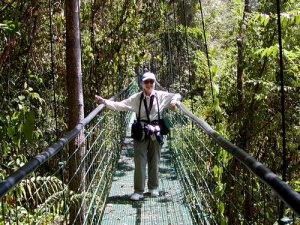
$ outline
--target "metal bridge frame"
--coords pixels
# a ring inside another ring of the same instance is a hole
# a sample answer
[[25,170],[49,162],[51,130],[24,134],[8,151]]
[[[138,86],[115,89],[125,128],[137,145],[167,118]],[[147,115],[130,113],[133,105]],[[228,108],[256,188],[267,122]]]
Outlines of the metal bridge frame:
[[[182,112],[188,116],[192,120],[201,127],[202,130],[206,133],[220,146],[230,153],[237,159],[251,172],[273,190],[279,197],[283,201],[289,206],[296,215],[300,216],[300,194],[295,191],[290,187],[275,174],[273,172],[243,150],[225,139],[214,130],[204,121],[200,119],[184,107],[182,103],[179,103],[178,106]],[[13,188],[23,179],[32,173],[45,162],[55,155],[74,138],[78,135],[78,134],[105,106],[102,104],[92,111],[81,123],[77,124],[75,128],[68,132],[55,143],[46,149],[23,166],[0,183],[0,199],[9,191]],[[121,93],[127,89],[125,89],[119,93]]]

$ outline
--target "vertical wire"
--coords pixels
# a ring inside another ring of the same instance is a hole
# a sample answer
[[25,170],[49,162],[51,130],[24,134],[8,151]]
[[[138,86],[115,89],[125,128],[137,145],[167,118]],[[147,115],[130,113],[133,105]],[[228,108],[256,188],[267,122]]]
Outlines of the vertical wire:
[[254,219],[253,212],[254,208],[255,210],[253,202],[254,200],[254,184],[255,186],[254,178],[253,174],[248,172],[249,176],[250,176],[251,186],[251,193],[250,206],[251,207],[250,210],[251,215],[250,213],[251,220],[250,224],[254,224],[255,221],[253,221]]
[[[181,92],[182,88],[181,81],[181,77],[178,72],[178,68],[180,68],[179,62],[180,62],[179,58],[178,47],[178,40],[177,27],[176,16],[175,5],[175,1],[172,1],[172,9],[173,13],[174,27],[175,40],[176,52],[176,59],[175,61],[175,57],[174,60],[175,70],[177,73],[179,77],[179,89]],[[177,60],[178,60],[178,66],[177,64],[176,61],[176,60]],[[175,76],[174,74],[173,79],[174,80],[175,80],[174,76]],[[177,67],[176,68],[176,64],[177,66]]]
[[[184,14],[185,24],[184,28],[185,30],[185,34],[186,50],[187,57],[188,69],[188,73],[189,87],[191,92],[193,93],[192,90],[192,85],[191,70],[190,65],[189,48],[188,40],[187,29],[187,25],[188,25],[187,21],[186,8],[186,4],[185,0],[183,0]],[[194,100],[193,97],[194,97],[192,93],[191,95],[191,108],[192,114],[194,111],[194,103],[193,105]],[[192,123],[192,127],[194,124],[195,123]]]
[[11,211],[12,210],[8,209],[8,213],[9,217],[8,215],[9,220],[8,218],[8,224],[10,225],[11,223],[11,219],[10,221],[11,215]]
[[96,73],[94,73],[95,56],[94,58],[95,54],[95,49],[94,32],[94,13],[95,13],[94,11],[95,7],[94,9],[94,4],[93,0],[90,0],[90,4],[91,10],[90,8],[91,14],[91,18],[90,16],[91,21],[90,30],[91,40],[90,38],[91,42],[91,45],[93,56],[92,60],[90,61],[92,61],[90,67],[89,75],[91,80],[92,80],[92,76]]
[[266,203],[265,198],[266,200],[265,188],[265,184],[262,184],[262,195],[264,196],[263,199],[263,224],[266,224]]
[[[110,92],[109,77],[110,74],[109,73],[110,72],[108,69],[108,73],[104,73],[103,74],[103,69],[102,72],[103,76],[105,74],[105,77],[104,77],[106,84],[106,88],[107,86],[106,90],[107,90],[106,94],[108,97]],[[111,0],[108,0],[109,4],[108,2],[109,6],[108,7],[109,11],[111,11],[111,6],[112,8],[111,4],[112,6]],[[101,13],[102,19],[101,17],[101,21],[104,21],[104,17],[105,17],[104,13]],[[111,42],[109,42],[109,48],[111,51]],[[106,64],[110,65],[110,61],[109,63]],[[103,48],[102,45],[101,47]],[[103,26],[104,28],[104,25]],[[110,55],[109,56],[110,58]],[[107,57],[108,59],[108,56]]]
[[[206,30],[204,20],[204,16],[203,12],[202,1],[200,0],[198,0],[200,8],[201,20],[202,29],[203,33],[204,44],[205,46],[205,51],[207,63],[209,75],[211,92],[212,103],[214,107],[215,99],[213,87],[213,83],[211,69],[211,64],[208,47],[207,40]],[[214,121],[215,125],[217,122],[217,118],[216,111],[214,108]],[[215,144],[214,143],[213,148],[217,150],[217,145]],[[220,198],[218,198],[218,204],[220,204]],[[218,169],[218,175],[220,176],[219,171]]]
[[[164,32],[162,32],[161,39],[162,37],[162,42],[161,40],[162,46],[161,45],[162,51],[162,70],[163,72],[165,67],[164,64],[164,56],[168,54],[166,52],[165,48],[166,42],[166,37]],[[169,92],[169,83],[167,77],[168,79],[169,73],[169,69],[166,65],[167,70],[166,68],[166,75],[162,76],[164,79],[164,86],[166,86],[166,87]],[[163,31],[167,31],[166,30],[166,15],[164,15],[163,26]],[[166,64],[167,66],[168,59],[167,55],[166,57]],[[165,10],[164,8],[164,12],[165,14]]]
[[[280,12],[281,14],[280,4],[280,0],[276,0],[277,6],[277,18],[278,34],[279,54],[280,78],[281,88],[280,92],[281,96],[281,120],[282,140],[282,180],[286,182],[286,172],[287,168],[286,155],[286,134],[285,113],[285,100],[284,85],[284,81],[283,60],[282,39],[281,19]],[[281,199],[280,204],[280,210],[279,214],[280,218],[279,219],[283,217],[284,211],[284,203]]]
[[168,26],[169,26],[168,21],[168,13],[166,8],[167,4],[167,2],[165,2],[165,19],[166,23],[165,30],[167,30],[168,48],[169,64],[169,68],[170,74],[169,72],[169,77],[172,79],[170,83],[174,83],[174,75],[172,59],[172,52],[170,38],[170,32],[169,32],[170,30]]
[[[55,125],[55,129],[56,139],[60,138],[59,137],[58,130],[58,120],[57,105],[56,92],[55,83],[54,64],[54,57],[53,38],[53,21],[52,0],[49,0],[48,2],[49,14],[49,18],[50,22],[49,27],[50,41],[50,45],[51,65],[51,71],[52,83],[53,93],[54,109]],[[62,180],[62,184],[63,194],[62,192],[63,198],[63,211],[65,211],[66,207],[66,201],[64,191],[64,182],[63,165],[63,160],[62,155],[60,150],[59,153],[59,158],[60,162],[58,163],[60,168],[60,175]]]
[[[209,76],[210,80],[210,84],[212,100],[213,106],[215,102],[215,98],[213,89],[213,85],[211,69],[211,65],[209,53],[208,48],[206,32],[204,20],[204,18],[202,4],[201,0],[198,0],[200,8],[201,20],[203,34],[205,49],[206,56],[208,68]],[[214,120],[215,124],[217,123],[217,119],[215,109],[214,111]]]
[[[57,114],[56,95],[55,86],[54,67],[53,47],[53,36],[52,11],[52,1],[50,0],[48,1],[49,19],[49,30],[50,48],[50,59],[51,61],[50,72],[52,80],[52,84],[53,96],[54,109],[55,127],[55,134],[57,140],[58,138],[58,131],[57,126],[58,128]],[[45,203],[45,209],[46,207],[47,203],[46,205]],[[36,178],[35,181],[37,180]],[[47,219],[46,222],[47,224]]]
[[2,215],[3,221],[5,225],[5,214],[4,201],[4,197],[1,198],[1,203]]
[[[112,75],[112,80],[113,78],[112,85],[112,89],[113,91],[112,90],[113,95],[117,92],[116,88],[116,84],[117,80],[116,73],[113,72]],[[111,46],[111,52],[113,53],[112,55],[113,63],[115,63],[114,61],[114,57],[115,53],[116,55],[118,54],[113,52],[114,48],[113,50],[113,46],[111,43],[110,48]],[[119,3],[117,6],[117,18],[119,18]],[[125,55],[125,60],[127,63],[127,58]],[[117,39],[118,42],[119,36],[115,39]],[[121,49],[120,47],[119,52]]]
[[20,224],[19,223],[18,218],[18,206],[17,193],[15,189],[14,188],[13,194],[14,192],[15,203],[16,209],[15,213],[16,225]]
[[[164,74],[164,50],[163,46],[164,46],[163,42],[164,40],[162,36],[161,38],[161,47],[160,45],[161,51],[161,56],[162,54],[161,61],[161,73],[160,78],[161,76],[160,80],[161,79],[165,77]],[[160,81],[161,83],[161,80]]]
[[55,125],[55,130],[56,136],[58,139],[58,128],[57,111],[57,107],[56,94],[55,83],[54,66],[54,61],[53,38],[53,31],[52,14],[52,0],[50,0],[48,1],[49,5],[49,17],[50,23],[49,27],[50,41],[50,46],[51,64],[51,73],[52,81],[53,95],[54,107]]
[[[194,112],[194,96],[192,88],[192,84],[191,69],[190,62],[189,45],[188,41],[187,28],[188,24],[187,21],[186,8],[186,4],[185,0],[183,0],[184,14],[185,24],[184,29],[185,27],[185,37],[186,47],[187,53],[186,51],[187,56],[188,70],[188,74],[189,86],[191,93],[191,110],[193,114]],[[191,133],[194,134],[195,130],[194,129],[194,123],[192,120]],[[194,180],[194,183],[192,180],[194,191],[196,188],[196,180]],[[196,222],[199,218],[198,217],[198,213],[196,213]],[[195,153],[193,156],[193,160],[195,160]],[[192,135],[192,139],[194,136],[194,135]],[[195,207],[195,205],[194,205],[191,207]],[[192,140],[193,142],[193,139]]]
[[[27,213],[27,219],[29,225],[30,223],[30,213]],[[28,212],[30,209],[30,204],[28,200],[27,202]],[[27,179],[26,180],[26,186],[29,186],[28,182],[30,181]],[[31,197],[30,196],[30,198],[31,198]]]
[[[248,185],[247,180],[246,172],[243,168],[241,172],[242,172],[243,181],[243,185],[242,189],[243,189],[242,193],[243,201],[243,205],[245,206],[245,204],[247,200],[247,196],[246,196],[248,191],[248,187],[249,183]],[[243,219],[246,220],[245,216],[246,214],[246,207],[245,207],[242,208],[243,215]],[[247,220],[246,222],[248,222]]]

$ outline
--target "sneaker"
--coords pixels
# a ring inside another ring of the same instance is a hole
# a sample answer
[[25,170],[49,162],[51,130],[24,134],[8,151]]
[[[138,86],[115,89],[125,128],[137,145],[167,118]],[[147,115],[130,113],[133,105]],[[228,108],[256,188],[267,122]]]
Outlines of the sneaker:
[[130,197],[131,200],[135,201],[139,201],[139,200],[144,198],[143,194],[135,193],[133,193]]
[[155,189],[151,189],[153,190],[149,190],[149,191],[151,195],[151,197],[158,197],[159,195],[159,191]]

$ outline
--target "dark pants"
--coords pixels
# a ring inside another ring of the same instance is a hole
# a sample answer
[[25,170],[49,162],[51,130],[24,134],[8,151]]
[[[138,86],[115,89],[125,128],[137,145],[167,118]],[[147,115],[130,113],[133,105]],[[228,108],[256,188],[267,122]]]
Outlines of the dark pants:
[[150,137],[140,141],[134,140],[134,161],[135,165],[134,178],[134,191],[137,193],[143,193],[145,188],[146,169],[146,165],[148,162],[148,189],[157,189],[159,184],[158,176],[159,164],[161,152],[161,146],[156,139]]

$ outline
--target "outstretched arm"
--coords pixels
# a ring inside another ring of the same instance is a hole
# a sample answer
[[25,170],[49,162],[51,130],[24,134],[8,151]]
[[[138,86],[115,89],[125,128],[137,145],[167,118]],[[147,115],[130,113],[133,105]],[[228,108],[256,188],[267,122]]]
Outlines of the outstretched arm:
[[105,104],[106,107],[112,110],[123,111],[136,111],[136,93],[128,98],[119,102],[108,100],[103,98],[103,97],[96,95],[95,96],[95,100],[97,104]]
[[176,104],[181,100],[181,96],[180,94],[176,94],[167,92],[161,92],[161,108],[163,108],[167,107],[173,110],[174,109],[176,108]]

